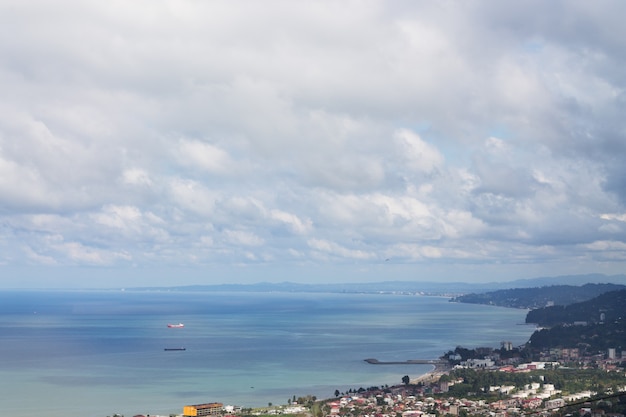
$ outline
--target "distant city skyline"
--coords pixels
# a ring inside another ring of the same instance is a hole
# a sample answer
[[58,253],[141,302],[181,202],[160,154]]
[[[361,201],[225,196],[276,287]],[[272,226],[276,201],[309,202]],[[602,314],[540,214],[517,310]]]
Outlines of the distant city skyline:
[[90,287],[273,282],[367,282],[403,280],[484,282],[587,273],[620,274],[626,271],[626,76],[623,71],[626,54],[626,3],[619,1],[491,2],[363,1],[333,2],[141,0],[130,3],[61,0],[53,3],[37,0],[26,2],[0,1],[0,22],[6,35],[0,47],[0,287]]

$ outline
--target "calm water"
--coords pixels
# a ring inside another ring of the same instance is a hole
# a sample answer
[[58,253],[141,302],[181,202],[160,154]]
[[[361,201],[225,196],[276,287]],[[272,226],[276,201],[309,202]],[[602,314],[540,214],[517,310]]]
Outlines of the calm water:
[[[519,345],[527,341],[534,328],[522,324],[527,311],[448,302],[446,298],[399,295],[385,295],[282,293],[78,292],[30,292],[0,291],[0,409],[3,415],[58,417],[62,416],[103,417],[117,412],[129,416],[140,413],[168,415],[181,412],[183,405],[215,401],[242,406],[263,406],[269,403],[284,404],[293,396],[315,395],[320,398],[331,397],[336,390],[400,383],[403,375],[414,377],[431,370],[427,365],[369,365],[363,359],[376,358],[382,361],[436,358],[455,347],[498,346],[505,339]],[[185,323],[182,329],[168,329],[166,323]],[[185,347],[186,351],[163,351],[172,347]]]

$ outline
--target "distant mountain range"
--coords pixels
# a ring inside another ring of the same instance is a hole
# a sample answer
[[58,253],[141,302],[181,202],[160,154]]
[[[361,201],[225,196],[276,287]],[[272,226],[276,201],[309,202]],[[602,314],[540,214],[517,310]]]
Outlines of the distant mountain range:
[[578,286],[589,283],[600,284],[626,284],[626,275],[587,274],[550,277],[543,277],[510,281],[482,283],[415,281],[389,281],[373,283],[302,284],[291,282],[271,283],[265,282],[253,284],[231,284],[197,285],[166,287],[144,287],[126,288],[134,291],[151,290],[184,291],[235,291],[258,292],[321,292],[344,293],[403,293],[452,296],[473,293],[481,293],[506,289],[540,287],[555,285],[565,285]]

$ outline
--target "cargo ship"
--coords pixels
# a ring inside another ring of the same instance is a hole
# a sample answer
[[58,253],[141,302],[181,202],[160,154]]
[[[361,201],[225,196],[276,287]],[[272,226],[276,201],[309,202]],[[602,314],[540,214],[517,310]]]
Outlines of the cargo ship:
[[184,351],[187,349],[183,347],[179,347],[177,348],[164,348],[164,351]]
[[183,328],[184,326],[184,324],[183,323],[180,323],[176,324],[167,324],[167,327],[170,328]]

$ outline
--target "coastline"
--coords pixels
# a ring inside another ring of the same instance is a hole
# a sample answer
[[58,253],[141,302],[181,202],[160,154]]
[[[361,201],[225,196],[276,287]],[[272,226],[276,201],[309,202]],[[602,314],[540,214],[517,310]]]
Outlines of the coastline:
[[[532,328],[512,325],[522,321],[523,311],[508,309],[494,316],[491,307],[453,303],[439,297],[398,297],[367,295],[267,294],[218,297],[207,303],[206,294],[138,293],[127,292],[102,293],[46,292],[29,294],[18,297],[0,294],[1,312],[17,312],[16,316],[4,315],[6,324],[15,330],[15,338],[8,339],[4,348],[6,362],[0,369],[0,378],[13,382],[6,387],[2,408],[9,413],[35,417],[43,409],[51,417],[103,414],[114,398],[114,406],[125,415],[150,414],[167,415],[178,412],[183,405],[216,401],[247,407],[257,407],[268,403],[281,404],[293,396],[315,395],[319,398],[330,398],[335,390],[383,385],[398,385],[407,373],[412,382],[435,380],[441,373],[434,363],[372,366],[363,361],[366,357],[384,360],[423,358],[435,359],[462,340],[465,345],[496,344],[500,340],[527,340]],[[170,332],[164,324],[184,322],[185,328]],[[92,337],[96,340],[114,340],[120,343],[83,343]],[[185,352],[164,352],[164,347],[186,347]],[[443,327],[439,322],[451,315],[457,318]],[[52,319],[65,322],[68,326],[49,326]],[[488,330],[492,340],[484,342],[483,330]],[[68,344],[82,348],[76,351],[63,348]],[[27,386],[30,393],[27,397],[21,388]],[[40,398],[37,402],[27,401],[30,396]],[[88,339],[86,334],[77,329],[89,329]]]
[[421,359],[401,361],[394,361],[384,362],[373,358],[369,358],[364,360],[366,362],[373,365],[377,365],[420,364],[429,364],[433,366],[432,370],[424,374],[410,380],[410,384],[427,383],[437,382],[441,376],[447,373],[452,369],[447,361],[437,360],[427,360]]
[[417,384],[422,383],[426,384],[430,383],[437,382],[441,376],[448,374],[452,368],[447,364],[441,363],[433,365],[432,370],[416,378],[410,380],[410,384]]

